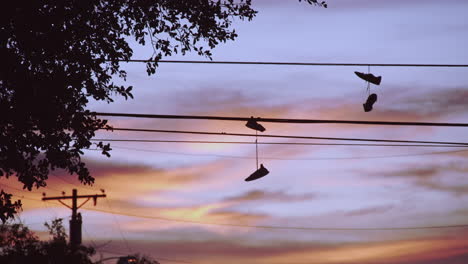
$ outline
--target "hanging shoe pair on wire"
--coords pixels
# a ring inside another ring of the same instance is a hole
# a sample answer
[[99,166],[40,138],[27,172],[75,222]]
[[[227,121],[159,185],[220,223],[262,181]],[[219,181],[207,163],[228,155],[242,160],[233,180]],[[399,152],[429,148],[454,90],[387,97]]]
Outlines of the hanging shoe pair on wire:
[[[260,164],[260,168],[258,165],[258,140],[257,136],[255,141],[256,149],[256,160],[257,170],[250,175],[250,176],[245,179],[245,181],[251,181],[256,180],[265,176],[270,172],[265,168],[263,164]],[[258,131],[263,132],[266,130],[262,125],[258,123],[256,119],[252,116],[246,123],[246,127],[250,128],[256,131],[256,135]]]
[[[359,77],[367,82],[367,89],[368,97],[366,101],[363,105],[363,107],[365,112],[370,112],[373,108],[373,106],[377,100],[377,94],[373,93],[369,95],[370,91],[370,83],[371,83],[375,85],[380,85],[382,78],[381,76],[376,76],[371,73],[366,73],[356,72],[355,70],[355,74]],[[370,68],[369,66],[369,70],[370,72]]]

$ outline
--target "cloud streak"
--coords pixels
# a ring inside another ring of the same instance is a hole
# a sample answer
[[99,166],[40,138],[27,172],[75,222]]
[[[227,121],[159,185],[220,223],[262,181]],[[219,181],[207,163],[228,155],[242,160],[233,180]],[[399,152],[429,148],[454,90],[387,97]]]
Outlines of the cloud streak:
[[286,203],[291,202],[305,201],[315,199],[318,197],[316,194],[302,194],[298,195],[294,194],[288,194],[284,192],[280,191],[276,191],[272,192],[260,190],[253,190],[242,194],[225,198],[224,201],[229,202],[241,203],[242,202],[263,202],[265,201],[284,202]]
[[468,172],[468,168],[463,161],[450,162],[440,163],[439,164],[432,162],[422,166],[421,164],[413,164],[401,169],[392,170],[385,172],[380,171],[378,172],[373,172],[372,175],[379,175],[380,177],[405,179],[411,182],[416,186],[429,190],[447,193],[459,196],[468,194],[468,181],[461,182],[459,177],[456,176],[464,175]]
[[[366,263],[404,264],[409,263],[464,263],[468,258],[467,240],[460,234],[457,238],[449,239],[441,237],[433,237],[417,240],[400,240],[377,243],[362,243],[328,244],[317,242],[299,242],[277,241],[273,243],[253,244],[246,241],[235,241],[224,239],[197,241],[181,241],[153,242],[133,241],[134,245],[146,253],[152,255],[157,261],[159,255],[161,262],[164,258],[171,259],[188,260],[198,263],[225,263],[229,264],[242,263],[262,264],[271,263],[275,264],[290,263],[304,264],[309,263],[316,264],[321,263],[326,264],[343,263],[347,264]],[[105,248],[112,251],[122,250],[112,245]]]

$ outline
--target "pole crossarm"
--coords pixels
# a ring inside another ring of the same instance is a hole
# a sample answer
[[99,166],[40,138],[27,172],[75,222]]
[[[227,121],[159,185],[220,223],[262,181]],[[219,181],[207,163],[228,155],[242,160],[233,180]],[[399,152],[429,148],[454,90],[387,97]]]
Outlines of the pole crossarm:
[[[315,119],[301,119],[279,118],[266,118],[256,117],[254,121],[268,123],[283,123],[306,124],[342,124],[365,125],[379,125],[402,126],[422,126],[445,127],[468,127],[468,123],[451,123],[429,122],[413,122],[391,121],[372,121],[350,120],[337,120]],[[178,115],[147,114],[123,113],[114,113],[94,112],[94,114],[98,116],[121,117],[141,118],[162,119],[180,119],[203,120],[233,121],[241,121],[245,122],[250,120],[252,117],[237,117],[215,116]]]
[[[43,201],[52,200],[59,200],[70,199],[74,199],[74,197],[72,196],[58,196],[54,197],[43,197],[42,199]],[[106,197],[106,195],[104,194],[97,194],[95,195],[80,195],[76,196],[77,199],[82,198],[88,198],[88,200],[95,197],[97,198],[100,197]]]
[[[94,205],[96,205],[97,198],[106,197],[102,189],[103,194],[87,195],[78,195],[77,189],[72,189],[72,196],[67,196],[43,197],[42,201],[54,200],[58,200],[61,204],[67,207],[72,210],[72,214],[70,222],[70,243],[75,250],[81,243],[82,239],[81,231],[82,219],[80,212],[78,214],[78,209],[88,202],[92,198],[94,201]],[[72,199],[72,207],[66,204],[61,200],[67,200]],[[78,199],[87,199],[78,206],[77,203]]]

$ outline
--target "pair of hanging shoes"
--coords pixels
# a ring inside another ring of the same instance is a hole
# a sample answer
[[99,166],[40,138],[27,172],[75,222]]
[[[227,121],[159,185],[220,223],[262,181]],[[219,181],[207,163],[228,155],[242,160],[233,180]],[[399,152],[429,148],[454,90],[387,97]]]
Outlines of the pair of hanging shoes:
[[376,85],[380,85],[382,77],[380,76],[377,77],[370,73],[366,74],[367,73],[356,72],[355,70],[355,74],[362,79],[366,81]]
[[[371,83],[375,85],[380,85],[382,78],[381,76],[376,76],[370,73],[363,73],[355,71],[355,74],[360,78],[364,80],[369,83]],[[372,111],[374,103],[377,101],[377,95],[374,93],[368,96],[367,101],[363,104],[364,112],[368,112]],[[369,90],[369,84],[368,86],[368,92]]]

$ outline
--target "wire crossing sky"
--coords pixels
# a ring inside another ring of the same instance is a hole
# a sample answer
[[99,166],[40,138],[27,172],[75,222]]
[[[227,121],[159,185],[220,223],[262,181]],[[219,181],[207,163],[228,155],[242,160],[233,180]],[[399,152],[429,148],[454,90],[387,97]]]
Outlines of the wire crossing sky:
[[[156,74],[149,76],[147,65],[154,49],[134,43],[132,60],[118,63],[127,74],[126,81],[112,80],[116,86],[132,86],[133,99],[115,98],[112,104],[89,101],[89,109],[101,119],[106,119],[116,129],[96,131],[93,143],[110,143],[110,158],[95,150],[86,151],[83,159],[95,180],[94,186],[80,185],[78,180],[57,169],[48,180],[47,195],[58,195],[77,187],[80,193],[99,193],[99,188],[105,188],[109,205],[99,202],[96,208],[103,211],[83,210],[83,225],[97,245],[111,241],[104,249],[114,252],[134,251],[159,256],[196,263],[251,264],[323,264],[388,263],[399,264],[468,263],[468,180],[467,176],[468,70],[468,1],[454,0],[389,1],[383,0],[329,0],[327,9],[310,6],[297,0],[286,1],[252,0],[259,15],[250,22],[235,21],[232,25],[238,35],[235,41],[220,44],[213,52],[212,61],[193,53],[163,57],[157,64]],[[40,192],[26,193],[21,186],[5,182],[18,190],[13,191],[26,205],[21,217],[34,224],[50,218],[52,209],[61,217],[70,213],[60,206],[26,198],[41,198]],[[254,182],[243,181],[256,170],[256,138],[259,161],[270,173]],[[368,91],[366,80],[355,75],[355,71],[381,77],[381,85],[371,85]],[[267,130],[257,135],[245,125],[252,117]],[[371,94],[379,95],[371,111],[366,113],[363,105]],[[89,242],[89,236],[85,232],[82,239]]]
[[[158,63],[166,63],[189,64],[220,64],[243,65],[265,65],[288,66],[342,66],[346,67],[351,66],[365,66],[388,67],[419,67],[454,68],[464,68],[468,67],[468,64],[427,64],[409,63],[405,64],[401,63],[346,63],[316,62],[289,62],[255,61],[217,61],[187,60],[159,60]],[[142,63],[155,62],[150,60],[136,59],[129,60],[121,60],[121,62],[131,62]]]
[[[281,138],[300,139],[330,140],[341,141],[359,141],[376,142],[399,143],[409,143],[432,144],[453,145],[468,146],[468,143],[462,142],[431,141],[409,140],[401,140],[379,139],[353,138],[322,137],[304,136],[273,135],[261,134],[230,133],[220,132],[193,131],[171,130],[148,129],[132,128],[125,128],[113,127],[112,130],[117,131],[145,132],[154,133],[162,133],[185,134],[212,135],[230,136],[249,137]],[[109,129],[103,128],[101,130],[107,130],[107,133]]]
[[[308,227],[286,226],[260,225],[246,225],[226,223],[215,223],[211,222],[195,221],[183,219],[174,219],[162,217],[146,215],[134,214],[126,212],[120,212],[103,209],[99,209],[94,207],[82,207],[86,210],[108,213],[115,215],[127,216],[173,222],[178,222],[201,225],[207,225],[224,226],[246,228],[272,229],[285,230],[298,230],[321,231],[380,231],[403,230],[435,229],[439,229],[468,228],[468,224],[452,225],[417,226],[401,227],[372,227],[368,228],[346,227]],[[14,195],[22,198],[31,200],[42,201],[42,200],[33,198],[28,196],[14,194]],[[7,185],[2,184],[9,188],[16,189]],[[60,204],[53,202],[49,202],[51,203]]]
[[294,145],[317,146],[355,146],[362,147],[360,146],[373,147],[430,147],[455,148],[465,148],[464,143],[460,143],[460,145],[451,145],[429,144],[373,144],[333,143],[321,143],[299,142],[261,142],[239,141],[214,141],[192,140],[168,140],[134,139],[106,139],[96,138],[91,141],[121,142],[128,142],[151,143],[182,143],[205,144],[246,144],[251,145],[255,144],[262,145]]
[[[347,120],[328,120],[306,119],[291,119],[269,118],[264,118],[258,117],[253,119],[258,122],[273,123],[305,124],[342,124],[365,125],[381,125],[404,126],[422,126],[445,127],[468,127],[468,123],[449,123],[427,122],[409,122],[387,121],[369,121]],[[119,113],[108,113],[96,112],[95,114],[99,116],[126,117],[141,118],[164,119],[185,119],[208,120],[237,121],[247,121],[252,118],[247,117],[237,117],[215,116],[204,116],[182,115],[167,115],[145,114]]]

